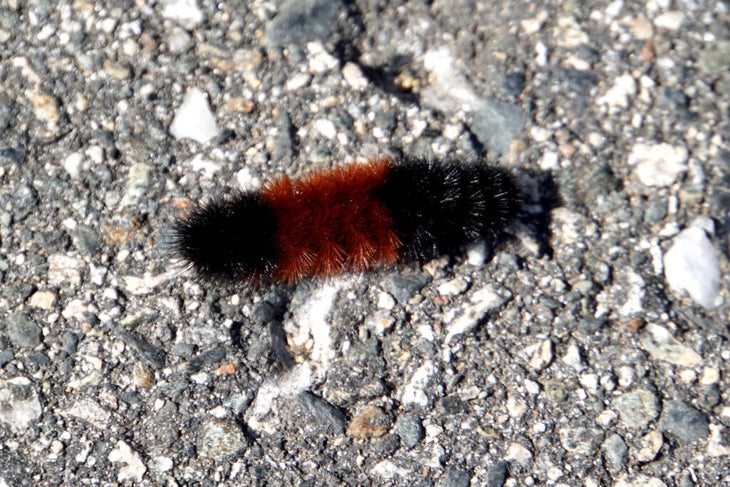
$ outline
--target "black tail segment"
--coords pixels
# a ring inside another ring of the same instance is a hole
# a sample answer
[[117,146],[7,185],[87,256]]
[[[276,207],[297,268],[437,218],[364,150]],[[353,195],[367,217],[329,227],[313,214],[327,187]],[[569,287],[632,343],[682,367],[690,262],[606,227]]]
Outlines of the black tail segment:
[[464,244],[500,234],[508,222],[516,216],[521,206],[521,193],[514,178],[508,170],[491,166],[434,163],[420,160],[411,160],[392,167],[385,182],[379,191],[379,196],[391,213],[396,231],[404,244],[400,251],[404,260],[418,260],[423,262],[443,254],[458,251]]
[[186,216],[175,223],[169,244],[174,255],[182,260],[185,266],[190,269],[200,278],[232,282],[247,279],[255,280],[270,273],[277,261],[274,237],[277,221],[273,210],[263,202],[258,193],[239,193],[226,198],[221,198],[193,208]]

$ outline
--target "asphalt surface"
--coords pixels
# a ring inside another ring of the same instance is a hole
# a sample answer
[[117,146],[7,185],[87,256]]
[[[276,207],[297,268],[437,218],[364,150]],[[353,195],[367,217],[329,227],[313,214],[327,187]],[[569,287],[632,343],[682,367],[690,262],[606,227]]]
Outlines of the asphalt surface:
[[[730,15],[727,3],[661,0],[598,2],[357,1],[309,0],[234,2],[183,1],[61,2],[12,0],[0,10],[0,485],[198,485],[681,486],[730,484],[730,288],[728,279],[730,218],[730,121]],[[514,170],[524,189],[524,216],[498,245],[480,244],[431,262],[284,286],[221,285],[199,281],[171,261],[164,243],[169,224],[193,202],[232,191],[255,188],[280,172],[292,175],[375,157],[403,155],[493,163]]]

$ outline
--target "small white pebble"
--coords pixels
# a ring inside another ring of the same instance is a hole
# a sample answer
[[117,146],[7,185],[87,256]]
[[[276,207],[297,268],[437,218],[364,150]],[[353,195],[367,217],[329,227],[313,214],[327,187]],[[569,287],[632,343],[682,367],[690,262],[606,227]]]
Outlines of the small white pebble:
[[330,120],[324,119],[318,119],[314,121],[314,127],[319,134],[328,139],[333,139],[336,135],[337,131],[335,125]]
[[186,138],[194,140],[200,143],[207,143],[217,135],[218,130],[214,116],[209,106],[207,98],[204,92],[197,88],[193,88],[184,98],[182,104],[176,113],[170,128],[170,133],[178,140]]

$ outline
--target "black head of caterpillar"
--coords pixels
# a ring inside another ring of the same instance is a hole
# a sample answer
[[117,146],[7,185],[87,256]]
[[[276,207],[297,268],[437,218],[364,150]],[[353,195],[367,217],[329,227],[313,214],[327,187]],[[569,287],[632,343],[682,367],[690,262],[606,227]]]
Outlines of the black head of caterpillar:
[[243,275],[255,280],[269,274],[277,260],[272,242],[276,228],[276,219],[271,208],[262,202],[260,195],[256,193],[238,193],[226,198],[216,199],[206,204],[196,206],[183,218],[177,220],[168,243],[172,253],[200,278],[230,282],[240,280]]

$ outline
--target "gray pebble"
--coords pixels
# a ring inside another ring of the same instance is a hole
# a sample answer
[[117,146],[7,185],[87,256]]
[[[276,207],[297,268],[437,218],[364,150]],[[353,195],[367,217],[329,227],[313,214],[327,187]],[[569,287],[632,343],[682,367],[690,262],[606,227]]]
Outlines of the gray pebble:
[[0,350],[0,367],[3,367],[13,359],[13,354],[11,350]]
[[17,222],[26,218],[38,204],[38,196],[35,189],[26,185],[22,185],[15,190],[13,197],[14,219]]
[[277,15],[271,22],[266,31],[264,42],[271,47],[282,46],[288,44],[298,44],[303,45],[313,40],[329,38],[343,4],[340,0],[289,0],[282,5]]
[[502,86],[505,91],[514,98],[516,98],[521,94],[525,87],[526,79],[524,72],[515,72],[506,75],[503,81]]
[[335,435],[344,433],[346,424],[346,418],[344,413],[338,408],[334,406],[322,398],[309,391],[305,391],[297,396],[298,401],[307,416],[309,416],[309,423],[315,426],[322,434],[331,435]]
[[470,126],[471,130],[480,142],[486,147],[490,154],[500,155],[508,153],[512,141],[523,128],[525,121],[525,115],[519,107],[493,99],[488,99],[479,104]]
[[446,474],[443,478],[440,484],[441,487],[469,487],[471,480],[471,476],[468,472],[458,469],[452,467],[448,470]]
[[603,433],[600,429],[594,428],[579,427],[575,428],[562,428],[559,433],[561,445],[569,452],[584,455],[588,455],[594,452],[597,447],[600,443]]
[[271,150],[272,156],[272,160],[277,162],[281,161],[286,163],[292,159],[294,152],[294,143],[293,136],[294,130],[289,114],[282,110],[276,117],[276,124],[278,129],[278,133],[274,140],[274,145]]
[[600,319],[592,317],[586,317],[581,320],[580,325],[580,329],[584,334],[589,335],[594,333],[601,329],[606,324],[605,320]]
[[395,274],[389,277],[385,283],[385,290],[389,292],[398,302],[405,303],[414,294],[426,285],[429,279],[427,275],[411,273],[409,274]]
[[464,407],[463,403],[459,397],[455,395],[451,395],[446,397],[441,398],[438,402],[437,407],[438,412],[443,415],[458,414],[464,412]]
[[75,243],[83,255],[94,256],[98,254],[103,244],[103,241],[98,230],[95,230],[85,225],[80,225],[75,232]]
[[650,224],[656,223],[662,221],[667,215],[667,207],[668,207],[666,199],[662,198],[653,198],[648,203],[648,207],[644,214],[644,222]]
[[666,402],[662,410],[662,414],[658,424],[660,430],[674,436],[682,443],[688,443],[705,438],[709,435],[708,419],[706,415],[700,411],[680,400]]
[[602,448],[604,457],[609,471],[614,472],[620,471],[623,467],[628,452],[628,448],[622,437],[617,434],[613,434],[604,441]]
[[26,151],[18,148],[12,147],[2,147],[0,150],[0,161],[4,162],[8,162],[18,164],[22,164],[25,160],[26,155]]
[[40,344],[42,336],[42,330],[35,322],[20,312],[12,313],[7,319],[6,324],[6,332],[8,337],[13,345],[20,348],[33,348]]
[[75,333],[71,331],[66,331],[63,335],[61,341],[63,349],[67,354],[72,355],[77,351],[79,340],[79,336]]
[[569,68],[555,68],[555,74],[571,88],[583,92],[588,90],[597,84],[598,78],[595,73]]
[[186,370],[191,373],[199,372],[203,367],[220,361],[224,359],[226,355],[225,349],[221,348],[217,348],[203,352],[189,360],[186,365]]
[[161,368],[165,365],[166,354],[163,350],[153,345],[145,340],[130,332],[125,331],[121,331],[117,333],[127,345],[134,350],[149,364],[157,368]]
[[509,462],[504,461],[496,464],[490,468],[487,474],[487,487],[502,487],[506,481],[509,473]]
[[640,389],[621,395],[613,401],[613,406],[616,410],[625,426],[629,428],[644,428],[647,424],[659,415],[656,395],[648,390]]
[[247,447],[247,441],[243,432],[239,424],[232,420],[220,420],[214,419],[203,424],[200,431],[199,452],[201,456],[218,460],[222,460],[239,454]]
[[401,443],[406,449],[410,449],[416,446],[424,437],[424,429],[418,417],[408,414],[399,416],[395,424],[397,432],[401,439]]

